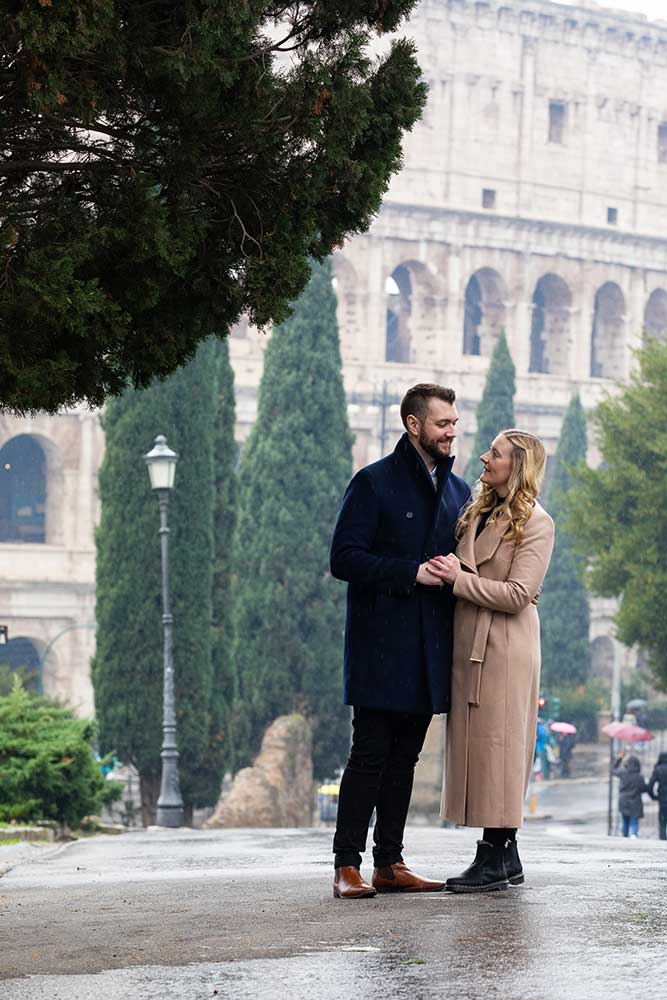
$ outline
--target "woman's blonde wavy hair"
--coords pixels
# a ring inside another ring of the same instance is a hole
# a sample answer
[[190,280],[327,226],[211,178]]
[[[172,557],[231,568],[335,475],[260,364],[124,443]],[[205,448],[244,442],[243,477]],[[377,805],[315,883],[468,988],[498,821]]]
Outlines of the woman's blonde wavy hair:
[[[510,519],[504,537],[518,544],[522,537],[525,526],[532,514],[543,481],[546,464],[546,452],[543,444],[536,436],[516,428],[503,430],[498,436],[503,436],[511,443],[513,450],[513,464],[508,483],[508,494],[503,503],[491,516],[489,521],[495,521],[504,514]],[[474,488],[472,500],[457,522],[456,533],[459,539],[477,516],[494,509],[499,499],[495,489],[479,481]]]

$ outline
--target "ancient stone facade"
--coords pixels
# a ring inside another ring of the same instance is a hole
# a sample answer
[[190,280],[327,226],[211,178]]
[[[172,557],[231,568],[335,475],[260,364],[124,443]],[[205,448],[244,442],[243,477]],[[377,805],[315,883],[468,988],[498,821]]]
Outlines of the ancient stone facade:
[[105,444],[98,414],[83,409],[57,416],[40,415],[23,419],[0,414],[0,622],[9,626],[10,646],[0,648],[0,663],[8,652],[14,665],[31,668],[39,687],[48,695],[59,698],[84,715],[93,715],[93,696],[90,678],[90,659],[94,651],[95,605],[95,567],[94,528],[99,518],[97,476]]
[[[667,330],[667,100],[667,24],[647,22],[643,17],[600,8],[525,0],[423,0],[409,26],[430,91],[425,116],[406,141],[404,169],[394,180],[370,232],[352,239],[335,257],[341,343],[357,466],[388,452],[401,431],[397,402],[407,386],[418,381],[440,381],[456,387],[461,415],[458,469],[465,468],[475,432],[475,409],[482,393],[491,350],[504,328],[517,369],[516,422],[541,436],[554,454],[565,408],[576,390],[588,411],[631,372],[634,352],[645,334],[661,337]],[[610,676],[614,662],[628,657],[613,637],[613,601],[593,601],[591,631],[595,672]],[[252,390],[261,370],[261,337],[244,327],[236,331],[232,343],[240,394],[245,394],[248,425],[253,421]],[[594,464],[599,459],[593,440],[588,459]]]
[[[354,238],[335,255],[341,343],[357,467],[391,450],[401,430],[397,403],[406,387],[418,381],[441,381],[456,387],[461,415],[458,469],[465,467],[475,430],[475,409],[483,389],[490,353],[501,329],[505,329],[517,370],[516,421],[544,438],[551,455],[555,449],[565,408],[576,390],[588,410],[628,375],[644,332],[660,337],[667,323],[667,25],[607,9],[530,0],[423,0],[409,25],[430,90],[425,116],[406,141],[404,169],[394,180],[370,232]],[[0,536],[0,622],[9,624],[12,636],[30,638],[39,658],[64,628],[45,658],[44,687],[88,711],[92,707],[88,667],[92,643],[96,474],[102,454],[102,435],[96,415],[80,411],[54,418],[0,421],[0,447],[20,435],[32,436],[42,451],[41,465],[47,486],[41,518],[25,515],[21,539]],[[236,378],[238,439],[244,441],[254,421],[266,336],[241,322],[233,332],[230,349]],[[613,637],[613,601],[593,601],[591,631],[595,671],[607,675],[627,656]],[[599,460],[593,441],[589,461]]]

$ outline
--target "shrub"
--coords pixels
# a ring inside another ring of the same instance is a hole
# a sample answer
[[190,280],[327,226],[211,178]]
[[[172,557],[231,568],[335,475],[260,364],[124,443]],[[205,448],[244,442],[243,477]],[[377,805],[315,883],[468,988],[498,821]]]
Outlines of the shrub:
[[577,741],[581,743],[598,741],[598,722],[597,713],[608,704],[608,699],[593,681],[585,686],[560,688],[557,693],[560,698],[560,719],[574,724],[577,728]]
[[54,820],[64,826],[76,827],[85,815],[99,811],[102,805],[118,797],[120,788],[104,779],[93,752],[91,741],[94,734],[94,724],[89,721],[76,719],[70,711],[40,697],[29,694],[16,677],[11,694],[0,698],[0,821],[14,820],[24,822]]

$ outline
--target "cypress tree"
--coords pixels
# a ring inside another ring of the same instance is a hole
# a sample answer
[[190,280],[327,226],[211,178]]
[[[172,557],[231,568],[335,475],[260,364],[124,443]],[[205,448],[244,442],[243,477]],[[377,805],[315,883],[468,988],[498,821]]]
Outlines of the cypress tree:
[[170,499],[170,582],[174,624],[174,662],[181,783],[186,810],[199,803],[197,776],[208,746],[212,669],[211,649],[214,488],[214,429],[217,399],[215,341],[202,344],[192,362],[165,381],[143,390],[129,390],[105,411],[106,451],[100,474],[101,520],[97,535],[97,650],[92,666],[101,747],[134,764],[140,773],[144,821],[152,820],[159,791],[163,676],[161,606],[161,577],[157,502],[151,491],[143,458],[158,433],[165,433],[170,446],[179,454],[175,486]]
[[552,473],[545,498],[545,505],[553,518],[556,526],[555,546],[539,605],[542,642],[542,675],[545,688],[557,689],[563,686],[580,685],[586,682],[590,669],[589,626],[590,621],[588,595],[581,578],[586,562],[574,552],[572,541],[565,527],[564,499],[572,487],[571,469],[585,462],[587,446],[586,418],[579,396],[575,395],[571,401],[564,417]]
[[257,752],[265,726],[280,714],[299,709],[314,722],[314,763],[317,776],[329,776],[342,761],[349,746],[349,715],[341,704],[341,671],[344,606],[344,590],[328,573],[328,553],[330,537],[343,491],[352,471],[351,442],[342,377],[335,297],[330,262],[312,265],[311,279],[288,321],[276,328],[266,351],[264,372],[259,391],[258,418],[240,462],[238,520],[234,553],[234,655],[239,684],[239,714],[245,730],[239,734],[239,763],[246,763]]
[[473,449],[466,470],[466,479],[472,487],[480,475],[479,456],[488,450],[490,443],[501,430],[513,427],[515,422],[514,412],[515,376],[515,368],[509,350],[504,331],[502,331],[492,353],[483,394],[476,411],[477,427]]
[[208,805],[216,801],[220,791],[221,781],[225,771],[234,769],[234,731],[233,708],[236,686],[231,649],[231,563],[233,538],[236,514],[236,479],[235,468],[238,452],[234,437],[235,421],[234,375],[229,359],[228,341],[224,340],[215,344],[217,358],[218,409],[214,432],[214,477],[215,481],[212,592],[212,681],[209,714],[209,740],[206,754],[197,776],[197,804]]

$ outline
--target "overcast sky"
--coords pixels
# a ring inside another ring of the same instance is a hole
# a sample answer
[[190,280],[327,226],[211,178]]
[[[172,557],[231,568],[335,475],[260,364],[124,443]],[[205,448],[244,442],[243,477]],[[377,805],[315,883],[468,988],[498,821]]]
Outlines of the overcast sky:
[[[649,18],[654,19],[662,19],[667,21],[667,0],[605,0],[601,0],[597,4],[597,6],[644,14]],[[565,2],[580,4],[586,6],[586,0],[582,4],[580,0],[565,0]]]

